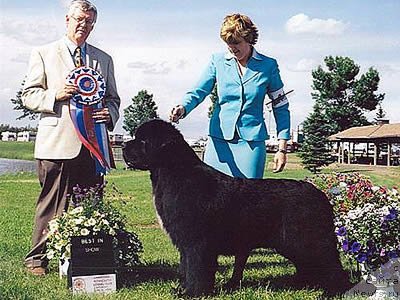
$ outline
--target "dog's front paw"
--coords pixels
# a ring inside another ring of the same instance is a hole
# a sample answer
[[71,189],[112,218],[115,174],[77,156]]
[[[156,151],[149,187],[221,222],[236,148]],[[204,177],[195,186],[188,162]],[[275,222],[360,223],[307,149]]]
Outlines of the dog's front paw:
[[226,286],[224,286],[227,291],[232,291],[236,290],[240,287],[241,283],[241,280],[237,280],[232,278],[224,285]]

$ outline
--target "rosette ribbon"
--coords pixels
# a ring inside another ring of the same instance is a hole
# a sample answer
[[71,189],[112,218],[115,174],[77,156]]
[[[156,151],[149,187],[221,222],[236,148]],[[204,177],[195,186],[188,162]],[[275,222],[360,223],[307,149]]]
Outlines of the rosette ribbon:
[[99,123],[95,122],[92,116],[95,109],[100,109],[104,107],[103,103],[103,99],[105,95],[106,86],[103,76],[93,69],[85,66],[74,69],[67,78],[67,83],[78,86],[79,93],[73,96],[69,103],[69,109],[71,118],[78,136],[83,145],[89,150],[96,163],[96,174],[105,175],[114,165],[113,156],[105,123]]

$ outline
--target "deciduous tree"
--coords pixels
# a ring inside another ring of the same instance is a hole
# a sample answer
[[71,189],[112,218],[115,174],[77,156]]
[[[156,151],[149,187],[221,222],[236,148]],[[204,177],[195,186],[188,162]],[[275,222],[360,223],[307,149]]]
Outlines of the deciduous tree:
[[209,96],[211,100],[211,104],[208,111],[208,116],[210,119],[212,115],[215,108],[215,106],[218,100],[217,84],[215,84],[213,89],[210,95]]
[[146,121],[151,119],[158,118],[157,109],[158,109],[152,94],[148,94],[147,90],[141,90],[136,96],[132,98],[132,104],[128,106],[128,107],[124,109],[124,114],[123,127],[132,137],[139,125]]
[[14,105],[13,109],[15,110],[19,110],[23,113],[15,119],[20,120],[24,118],[28,118],[30,120],[34,120],[38,118],[39,113],[38,113],[26,108],[23,104],[21,96],[22,96],[22,92],[24,87],[25,81],[24,79],[21,84],[21,88],[20,89],[17,93],[15,98],[10,99],[10,100]]

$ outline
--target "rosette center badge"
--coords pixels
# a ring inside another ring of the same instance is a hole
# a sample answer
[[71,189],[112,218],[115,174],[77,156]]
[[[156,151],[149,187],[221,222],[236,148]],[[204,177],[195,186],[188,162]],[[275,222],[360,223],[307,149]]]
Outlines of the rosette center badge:
[[67,83],[70,84],[75,85],[79,88],[79,93],[73,96],[72,99],[74,102],[85,105],[91,105],[99,103],[105,95],[106,87],[105,81],[103,76],[91,67],[84,66],[74,69],[67,77]]

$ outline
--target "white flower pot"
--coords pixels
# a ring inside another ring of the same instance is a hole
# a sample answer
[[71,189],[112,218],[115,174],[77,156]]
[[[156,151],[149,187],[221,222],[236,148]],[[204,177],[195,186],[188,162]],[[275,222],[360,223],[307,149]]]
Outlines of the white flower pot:
[[67,276],[68,274],[68,269],[70,264],[70,260],[68,259],[63,262],[60,259],[59,262],[59,275],[61,279],[62,277],[63,276]]

